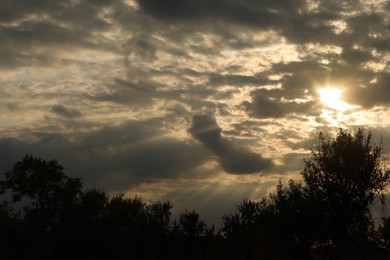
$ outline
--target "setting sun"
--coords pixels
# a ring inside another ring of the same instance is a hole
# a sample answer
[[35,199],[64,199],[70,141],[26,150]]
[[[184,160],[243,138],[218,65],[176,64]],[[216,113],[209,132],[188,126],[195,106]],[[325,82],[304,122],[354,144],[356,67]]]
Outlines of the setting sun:
[[341,98],[342,90],[332,87],[327,87],[325,88],[319,89],[318,92],[320,96],[320,98],[323,104],[332,109],[338,110],[339,111],[343,111],[353,107],[340,99]]

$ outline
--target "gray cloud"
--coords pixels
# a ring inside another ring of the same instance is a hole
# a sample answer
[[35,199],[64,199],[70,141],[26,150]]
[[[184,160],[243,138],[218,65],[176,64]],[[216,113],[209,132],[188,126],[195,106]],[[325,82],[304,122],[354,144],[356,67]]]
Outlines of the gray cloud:
[[358,87],[353,89],[349,89],[345,96],[346,100],[352,103],[360,105],[366,108],[372,107],[376,105],[388,105],[390,102],[390,74],[386,72],[382,72],[377,74],[375,78],[375,82],[365,84],[364,87]]
[[64,1],[60,3],[43,0],[31,2],[23,0],[17,1],[1,0],[0,4],[2,7],[0,11],[0,45],[1,53],[0,68],[11,68],[27,66],[46,66],[56,64],[63,59],[57,52],[84,49],[105,51],[106,52],[118,52],[117,44],[109,41],[101,33],[106,32],[114,27],[108,16],[103,17],[102,12],[110,7],[112,13],[121,6],[120,2],[104,1]]
[[341,5],[335,4],[325,7],[321,4],[315,12],[310,12],[307,2],[303,0],[285,1],[233,1],[223,0],[209,1],[203,0],[199,1],[189,0],[184,1],[170,0],[137,0],[143,11],[161,20],[170,22],[183,21],[191,22],[192,21],[208,23],[221,20],[225,22],[247,26],[258,29],[272,29],[280,31],[292,41],[301,43],[310,41],[319,42],[328,42],[333,39],[334,34],[332,27],[324,22],[339,18],[338,12]]
[[30,133],[30,136],[35,136],[33,141],[24,141],[13,138],[0,138],[0,144],[1,172],[11,169],[13,163],[21,159],[24,154],[31,154],[48,159],[56,159],[65,166],[66,173],[71,176],[81,177],[88,187],[95,185],[113,191],[125,190],[140,183],[167,178],[172,179],[181,177],[196,178],[190,174],[207,159],[208,153],[200,145],[190,144],[175,138],[161,136],[162,132],[157,130],[158,122],[154,121],[144,122],[132,121],[120,127],[106,127],[97,131],[76,136],[42,133],[37,134]]
[[175,99],[179,98],[183,91],[179,90],[172,89],[166,89],[166,86],[162,83],[151,80],[149,80],[145,77],[146,78],[124,80],[122,79],[114,79],[114,83],[110,83],[110,93],[99,93],[95,95],[90,95],[88,98],[95,101],[107,101],[115,103],[130,106],[139,109],[152,106],[155,101],[160,100],[168,100]]
[[78,110],[68,108],[60,104],[59,105],[55,105],[51,107],[51,111],[56,114],[64,117],[71,118],[78,117],[82,115]]
[[[212,1],[206,1],[184,0],[186,1],[170,0],[157,1],[155,0],[138,0],[139,4],[145,11],[158,18],[169,20],[174,20],[178,19],[187,20],[210,18],[232,20],[240,21],[244,23],[262,23],[266,25],[268,21],[273,19],[269,12],[266,12],[266,7],[260,8],[262,5],[254,6],[246,3],[235,1],[226,1],[222,0]],[[257,10],[252,7],[258,7]]]
[[211,74],[209,78],[209,80],[208,84],[215,86],[222,85],[229,85],[233,86],[238,87],[245,85],[249,85],[260,86],[270,84],[274,84],[278,83],[278,81],[268,80],[270,79],[259,76],[235,75],[237,74],[220,75],[222,74]]
[[222,167],[226,172],[234,174],[245,174],[261,172],[270,169],[273,165],[272,161],[263,157],[244,148],[236,145],[221,135],[222,129],[219,127],[214,118],[208,115],[199,115],[193,117],[192,124],[188,131],[192,134],[192,136],[204,145],[217,156]]
[[311,101],[301,103],[294,101],[288,101],[282,102],[279,98],[275,99],[270,95],[266,95],[266,93],[259,93],[253,95],[252,102],[244,101],[242,104],[245,109],[248,113],[251,116],[259,118],[280,118],[288,115],[295,114],[302,114],[306,115],[312,113],[314,109],[316,103]]
[[[0,94],[6,102],[0,107],[0,167],[6,170],[26,152],[50,159],[55,158],[65,165],[67,173],[82,177],[87,185],[99,185],[118,192],[147,183],[171,180],[173,185],[180,178],[198,178],[201,171],[205,187],[212,181],[206,178],[221,170],[203,165],[214,158],[225,172],[236,174],[267,172],[267,178],[272,178],[270,170],[281,174],[299,170],[302,154],[316,143],[316,138],[309,133],[320,130],[333,131],[335,126],[348,127],[358,124],[386,124],[389,104],[388,51],[390,47],[390,34],[388,27],[390,3],[381,1],[325,0],[316,1],[296,0],[271,1],[267,0],[149,0],[121,1],[99,0],[61,1],[0,0]],[[317,90],[328,85],[343,88],[342,100],[362,107],[345,112],[330,111],[331,115],[323,116],[323,106]],[[191,129],[185,129],[192,114],[214,114],[225,123],[223,134],[214,118],[206,116],[193,117]],[[172,136],[172,132],[189,132],[197,142]],[[176,201],[203,187],[197,186],[188,193],[182,189],[173,195]],[[233,185],[226,191],[221,190],[216,195],[215,203],[234,189]],[[260,155],[249,150],[254,144],[263,148]],[[249,194],[257,186],[249,184],[244,187]],[[268,158],[272,156],[282,165],[274,165]],[[199,196],[196,200],[204,200],[212,191]],[[231,199],[223,205],[233,205],[237,197]],[[385,140],[389,129],[383,128]],[[210,205],[203,205],[205,212],[210,209]],[[238,177],[253,178],[258,176]]]

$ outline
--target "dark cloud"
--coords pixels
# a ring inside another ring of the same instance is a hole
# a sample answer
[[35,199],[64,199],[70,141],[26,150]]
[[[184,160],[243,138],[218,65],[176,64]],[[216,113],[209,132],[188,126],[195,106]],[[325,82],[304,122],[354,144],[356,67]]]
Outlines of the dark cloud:
[[[272,29],[280,32],[291,41],[296,43],[315,42],[331,42],[335,37],[332,26],[325,22],[334,20],[340,17],[337,13],[340,9],[334,10],[336,4],[325,9],[322,5],[316,12],[311,12],[306,1],[302,0],[286,1],[269,1],[265,0],[255,1],[241,1],[219,0],[212,1],[202,0],[187,0],[183,1],[177,0],[137,0],[143,11],[152,16],[164,21],[174,22],[181,21],[204,23],[209,23],[221,21],[248,27],[259,29]],[[243,45],[238,41],[238,45]],[[249,47],[245,43],[244,46]]]
[[196,139],[217,156],[222,167],[226,172],[234,174],[245,174],[261,172],[270,169],[273,165],[272,161],[263,157],[244,148],[236,145],[221,135],[222,129],[219,127],[214,118],[208,115],[199,115],[193,117],[192,125],[188,130],[192,135]]
[[70,136],[57,134],[37,133],[30,133],[29,137],[34,137],[34,141],[24,141],[13,138],[0,138],[0,147],[1,173],[11,169],[13,163],[21,159],[24,154],[31,154],[47,159],[56,159],[65,166],[66,173],[71,176],[81,177],[88,187],[95,185],[113,191],[125,190],[140,183],[167,178],[172,179],[181,177],[196,178],[190,174],[206,160],[209,155],[205,149],[195,144],[189,144],[177,138],[160,136],[164,133],[157,127],[158,122],[152,120],[147,122],[132,121],[125,125],[118,127],[107,127],[91,133]]
[[111,1],[71,1],[57,2],[41,0],[37,1],[27,1],[25,0],[17,1],[1,0],[0,4],[2,7],[0,11],[0,46],[1,52],[0,67],[7,68],[11,68],[27,66],[47,66],[54,63],[60,58],[57,52],[83,49],[98,50],[109,52],[119,52],[115,43],[108,43],[108,39],[104,37],[101,33],[106,32],[114,27],[114,24],[108,22],[108,17],[103,17],[102,12],[108,8],[112,8],[112,12],[120,6],[119,1],[115,3]]
[[288,101],[283,101],[280,99],[274,99],[268,95],[259,93],[254,95],[251,102],[245,101],[242,104],[243,106],[250,116],[260,118],[279,118],[284,117],[288,115],[295,114],[300,114],[307,115],[313,111],[316,103],[311,101],[304,102]]
[[[0,94],[8,102],[2,107],[0,149],[0,171],[6,171],[27,152],[48,159],[54,158],[64,165],[67,174],[83,178],[86,187],[98,186],[113,192],[123,192],[132,187],[136,193],[140,183],[157,186],[162,179],[173,182],[165,191],[175,204],[182,207],[192,205],[208,219],[215,219],[231,210],[244,197],[253,197],[254,189],[264,196],[273,183],[238,183],[234,181],[226,186],[206,178],[219,170],[200,167],[214,157],[226,173],[240,174],[272,171],[282,173],[301,170],[302,149],[309,150],[314,140],[306,140],[299,131],[280,131],[281,127],[293,129],[285,120],[267,120],[317,115],[321,112],[315,87],[328,83],[347,87],[344,100],[367,107],[389,104],[386,74],[375,72],[366,65],[370,62],[381,62],[390,45],[386,13],[364,10],[363,3],[354,1],[258,0],[138,0],[139,7],[128,6],[127,1],[93,0],[70,1],[28,0],[0,0],[0,68],[10,80],[1,78]],[[238,116],[223,133],[214,118],[205,116],[194,117],[189,132],[199,142],[185,141],[169,134],[169,130],[180,130],[186,123],[177,124],[194,113],[206,112],[229,118]],[[246,148],[254,143],[278,153],[278,165]],[[277,144],[270,145],[263,142],[265,138],[275,138],[293,151],[285,154]],[[198,178],[199,171],[206,175],[190,184],[177,184],[178,179]],[[143,121],[127,121],[129,118],[156,118]],[[253,98],[248,102],[238,99],[248,94]],[[44,118],[36,120],[36,111],[44,112]],[[24,101],[25,97],[34,98],[36,104]],[[94,74],[89,80],[80,74]],[[43,73],[39,70],[50,70],[54,72]],[[300,102],[306,98],[313,101]],[[267,90],[272,86],[279,89]]]
[[388,105],[390,102],[390,74],[385,72],[379,73],[374,79],[374,82],[369,83],[361,87],[357,87],[352,89],[348,89],[348,92],[345,93],[345,99],[349,102],[355,104],[360,105],[366,108],[370,108],[376,105]]
[[371,52],[367,50],[367,51],[358,50],[354,49],[350,49],[344,48],[342,53],[341,56],[344,60],[350,64],[359,64],[374,60],[375,60]]
[[[61,18],[65,21],[72,20],[77,21],[88,20],[88,17],[95,16],[100,11],[102,7],[110,6],[114,2],[107,0],[94,0],[72,1],[65,1],[59,2],[47,0],[38,0],[33,2],[28,0],[20,0],[16,1],[10,0],[1,0],[0,2],[2,7],[0,11],[0,21],[6,22],[15,21],[22,19],[29,15],[49,15],[56,18]],[[85,16],[81,16],[80,14],[84,14]]]
[[121,79],[114,79],[114,83],[110,83],[110,93],[98,93],[98,94],[89,96],[90,99],[96,101],[107,101],[134,107],[135,109],[139,109],[152,106],[155,101],[160,100],[164,100],[175,99],[179,97],[184,92],[180,90],[171,89],[167,89],[165,85],[160,82],[155,81],[141,78],[140,80],[134,79],[127,80]]
[[[82,177],[88,185],[99,185],[113,191],[119,192],[142,183],[156,183],[162,179],[170,179],[174,185],[178,178],[196,178],[199,172],[205,173],[204,185],[209,189],[188,203],[202,201],[212,195],[208,177],[219,170],[201,166],[206,162],[215,158],[225,172],[236,174],[263,172],[283,173],[300,170],[302,156],[316,144],[316,138],[308,132],[320,130],[334,131],[332,123],[343,126],[356,125],[365,114],[358,115],[359,110],[367,112],[371,120],[384,124],[385,119],[377,119],[369,113],[385,113],[390,103],[389,89],[390,81],[387,65],[390,46],[389,18],[390,2],[323,0],[318,1],[296,0],[135,0],[137,2],[102,0],[59,1],[43,0],[0,0],[0,94],[5,101],[1,109],[0,167],[5,170],[26,153],[31,153],[48,159],[55,158],[65,165],[67,173]],[[329,85],[343,89],[342,100],[362,107],[324,116],[318,89]],[[212,116],[194,116],[189,132],[199,143],[172,136],[169,131],[182,131],[194,113],[201,114],[213,114],[224,119],[229,126],[222,130]],[[231,196],[224,204],[220,203],[235,186],[225,190],[221,189],[213,202],[224,207],[238,201]],[[172,195],[177,201],[203,189],[197,186],[187,191],[181,190]],[[257,187],[249,183],[242,186],[245,196]],[[266,149],[259,155],[248,149],[255,144]],[[203,212],[213,211],[208,203],[202,207]],[[268,158],[276,153],[277,166]],[[128,121],[129,118],[143,118],[145,121]],[[388,129],[382,129],[386,138]],[[277,140],[272,145],[267,140]],[[222,207],[211,214],[222,211]]]
[[78,117],[82,115],[78,110],[68,108],[60,104],[59,105],[55,105],[51,107],[51,111],[56,114],[64,117],[71,118]]
[[223,75],[219,74],[211,74],[209,78],[209,80],[208,84],[215,86],[224,85],[228,85],[238,87],[246,85],[250,85],[259,86],[270,84],[275,84],[278,82],[276,81],[270,80],[266,78],[259,76],[236,75],[234,74]]
[[180,19],[182,20],[207,19],[220,20],[218,19],[238,21],[242,23],[250,24],[252,23],[261,24],[266,27],[270,21],[276,18],[270,14],[272,13],[266,11],[267,6],[263,6],[260,4],[268,3],[268,7],[271,6],[269,1],[264,1],[258,5],[253,5],[244,2],[236,1],[214,0],[216,1],[196,0],[187,0],[183,1],[177,0],[164,0],[160,1],[154,0],[139,0],[138,2],[143,10],[157,18],[169,20],[176,20]]

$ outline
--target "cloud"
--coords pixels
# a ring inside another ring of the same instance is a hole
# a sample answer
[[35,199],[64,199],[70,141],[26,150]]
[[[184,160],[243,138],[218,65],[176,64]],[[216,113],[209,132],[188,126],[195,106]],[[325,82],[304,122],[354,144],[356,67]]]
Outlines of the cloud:
[[267,30],[271,29],[280,32],[292,42],[296,43],[315,42],[331,42],[335,40],[335,34],[331,25],[325,22],[341,18],[338,14],[341,6],[336,4],[325,6],[322,0],[316,10],[311,10],[308,1],[301,0],[285,1],[269,1],[265,0],[255,1],[239,1],[219,0],[213,1],[201,0],[197,1],[193,0],[138,0],[139,5],[144,12],[160,20],[171,23],[183,22],[187,22],[187,25],[192,22],[199,24],[205,23],[210,24],[222,21],[226,23],[248,27],[258,30]]
[[[388,71],[390,40],[388,28],[390,1],[286,0],[275,1],[263,0],[131,0],[121,1],[99,0],[65,1],[0,0],[0,95],[6,101],[0,108],[0,166],[6,170],[26,153],[60,160],[69,174],[82,177],[86,183],[119,192],[149,184],[158,184],[171,179],[172,187],[166,187],[165,192],[185,178],[197,178],[202,175],[202,184],[214,186],[216,174],[222,178],[269,178],[299,170],[301,158],[317,141],[312,134],[322,129],[328,132],[338,127],[352,128],[357,125],[365,125],[367,129],[388,122],[390,76]],[[318,89],[329,85],[343,89],[341,100],[360,107],[344,112],[329,111],[320,101]],[[195,114],[214,115],[223,122],[223,131],[212,116],[191,116]],[[182,190],[174,196],[177,200],[190,194]],[[221,169],[232,175],[218,175]],[[255,186],[247,185],[248,193]],[[267,175],[249,174],[263,172]]]
[[358,87],[353,89],[348,89],[348,91],[345,95],[346,100],[354,104],[360,105],[366,108],[371,108],[376,105],[380,106],[381,105],[388,105],[390,102],[390,97],[388,94],[390,90],[390,73],[385,72],[381,72],[376,75],[372,82],[368,82],[364,85],[362,87]]
[[245,85],[260,86],[269,84],[269,85],[278,83],[278,81],[268,80],[270,79],[259,76],[236,75],[234,74],[222,75],[220,74],[211,74],[209,77],[209,82],[207,83],[213,86],[228,85],[236,87],[244,86]]
[[98,93],[94,95],[89,96],[90,99],[96,101],[107,101],[119,104],[130,106],[137,108],[147,107],[152,105],[156,100],[166,100],[175,99],[179,97],[183,92],[183,91],[172,89],[166,89],[166,86],[160,82],[155,81],[140,77],[138,80],[138,78],[126,80],[122,79],[114,79],[112,84],[110,83],[110,93]]
[[305,102],[289,101],[283,101],[279,98],[273,99],[272,95],[267,95],[264,91],[263,93],[253,94],[252,102],[244,101],[242,104],[243,106],[250,116],[260,118],[279,118],[294,114],[299,114],[306,115],[310,114],[315,106],[315,102],[309,101]]
[[174,137],[162,136],[162,131],[152,131],[159,124],[155,121],[142,122],[138,121],[131,121],[126,124],[118,127],[112,126],[88,133],[68,136],[68,135],[41,133],[30,133],[30,137],[34,136],[32,141],[25,141],[14,138],[0,138],[0,157],[2,162],[0,172],[4,172],[11,169],[13,163],[21,159],[24,154],[30,154],[47,159],[57,159],[65,168],[66,174],[82,178],[87,187],[94,186],[104,187],[111,191],[125,190],[140,183],[165,179],[173,179],[181,177],[192,178],[191,173],[208,159],[208,151],[196,144],[190,144]]
[[204,146],[215,154],[218,158],[218,160],[222,167],[227,173],[238,174],[246,174],[262,172],[270,169],[273,165],[272,161],[263,157],[244,148],[236,145],[221,135],[222,130],[215,121],[215,118],[208,115],[199,115],[193,117],[192,124],[188,130],[194,138],[201,142]]
[[218,0],[213,1],[201,0],[186,0],[182,1],[178,0],[138,0],[139,4],[144,11],[160,19],[164,19],[170,21],[178,19],[185,20],[208,19],[221,20],[232,21],[248,25],[254,25],[266,27],[276,22],[277,18],[277,15],[288,10],[292,13],[297,12],[301,8],[305,6],[305,1],[301,0],[285,1],[272,2],[268,1],[240,1]]
[[58,63],[64,64],[67,59],[63,52],[76,52],[83,49],[92,51],[95,50],[114,53],[119,52],[116,43],[110,42],[104,34],[116,26],[114,22],[108,17],[120,6],[119,1],[116,4],[111,1],[67,1],[60,3],[43,0],[31,2],[32,1],[21,0],[16,3],[15,1],[1,0],[0,21],[0,51],[2,58],[0,61],[0,68],[6,69],[10,69],[18,67],[39,66],[52,66]]
[[54,105],[51,107],[51,111],[56,114],[67,118],[71,118],[78,117],[82,115],[78,110],[68,108],[60,104],[58,105]]

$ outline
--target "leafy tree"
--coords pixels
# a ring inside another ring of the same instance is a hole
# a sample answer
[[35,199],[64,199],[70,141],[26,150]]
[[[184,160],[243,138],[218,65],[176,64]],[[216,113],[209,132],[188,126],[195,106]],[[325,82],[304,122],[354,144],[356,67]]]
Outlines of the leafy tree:
[[374,242],[388,250],[390,246],[390,218],[384,219],[377,232],[373,228],[373,223],[369,207],[378,198],[384,203],[384,191],[390,180],[390,172],[386,170],[381,147],[372,144],[372,135],[360,129],[353,134],[340,130],[335,138],[320,134],[318,147],[312,151],[312,156],[306,162],[302,172],[303,182],[299,183],[291,180],[287,185],[277,184],[276,191],[258,201],[244,200],[233,214],[223,216],[223,225],[216,235],[214,226],[207,230],[206,224],[195,211],[185,211],[172,222],[171,215],[172,204],[168,201],[152,201],[147,203],[140,197],[129,198],[122,195],[110,197],[103,191],[96,189],[81,191],[81,179],[67,177],[63,172],[63,168],[56,160],[47,161],[28,155],[14,165],[13,169],[5,174],[5,179],[0,181],[0,194],[11,194],[14,202],[28,204],[22,214],[13,210],[13,205],[8,201],[0,201],[0,249],[4,258],[58,259],[63,258],[152,259],[312,259],[313,250],[320,256],[343,257],[350,251],[365,257],[371,247],[382,253],[386,250],[371,246]]
[[13,169],[5,173],[5,179],[3,182],[3,189],[12,191],[14,203],[20,201],[24,198],[30,200],[31,206],[25,207],[26,214],[26,218],[30,217],[41,222],[43,229],[51,229],[60,223],[65,213],[76,204],[80,194],[82,185],[79,178],[70,178],[63,173],[63,166],[59,164],[56,160],[47,161],[40,158],[36,158],[30,155],[25,155],[22,160],[14,164]]
[[353,134],[340,130],[335,139],[320,133],[319,138],[319,145],[317,149],[312,150],[312,158],[306,161],[302,174],[310,197],[318,205],[314,210],[315,214],[324,216],[323,221],[315,224],[326,227],[329,242],[335,246],[338,251],[349,249],[355,252],[364,249],[367,245],[368,232],[372,221],[369,208],[376,198],[384,198],[384,189],[389,184],[390,174],[384,167],[384,161],[382,155],[382,146],[372,145],[372,136],[370,131],[367,135],[363,129],[359,129]]
[[96,221],[100,219],[104,216],[106,212],[106,208],[109,202],[109,198],[106,193],[107,192],[99,190],[95,188],[94,189],[88,190],[81,193],[80,204],[79,202],[78,208],[80,212],[79,213],[80,216],[88,216],[88,220],[87,221],[91,222]]
[[148,224],[151,229],[151,232],[155,233],[152,235],[161,237],[162,235],[166,235],[169,233],[170,225],[171,210],[173,205],[170,201],[156,201],[151,203],[146,207],[148,219]]
[[194,210],[190,211],[185,210],[185,212],[180,214],[178,223],[178,227],[179,229],[186,237],[193,238],[201,236],[204,232],[206,227],[206,223],[202,220],[200,218],[199,214],[195,211]]
[[227,239],[229,245],[228,247],[233,249],[231,254],[239,252],[235,257],[240,259],[253,258],[268,258],[275,257],[278,259],[304,259],[309,258],[310,250],[314,240],[313,235],[312,214],[311,210],[312,206],[307,191],[304,186],[291,180],[288,186],[284,187],[281,183],[278,183],[276,192],[258,201],[245,200],[239,205],[236,213],[232,215],[225,215],[223,218],[223,225],[222,229]]
[[253,201],[245,199],[241,204],[237,205],[237,211],[233,214],[223,216],[223,222],[222,231],[226,239],[225,246],[228,253],[225,257],[228,259],[269,259],[271,254],[271,249],[275,244],[275,233],[273,227],[275,223],[273,221],[275,212],[273,207],[269,198],[264,198],[259,201]]
[[323,215],[319,213],[317,209],[321,206],[311,195],[306,186],[300,183],[290,180],[288,186],[284,187],[280,182],[277,186],[277,189],[275,193],[269,195],[274,212],[270,221],[273,232],[276,236],[276,244],[282,247],[278,250],[282,259],[311,259],[310,252],[314,245],[322,242],[325,239],[321,236],[325,231],[323,226],[319,224],[323,218]]
[[[74,206],[72,210],[71,210],[61,228],[62,244],[68,244],[67,248],[72,248],[73,250],[65,252],[62,252],[62,255],[66,255],[70,258],[98,258],[101,253],[103,247],[103,243],[106,233],[104,227],[104,219],[107,214],[107,206],[109,202],[109,197],[105,192],[95,188],[82,192],[78,204]],[[75,251],[77,255],[73,254]]]

